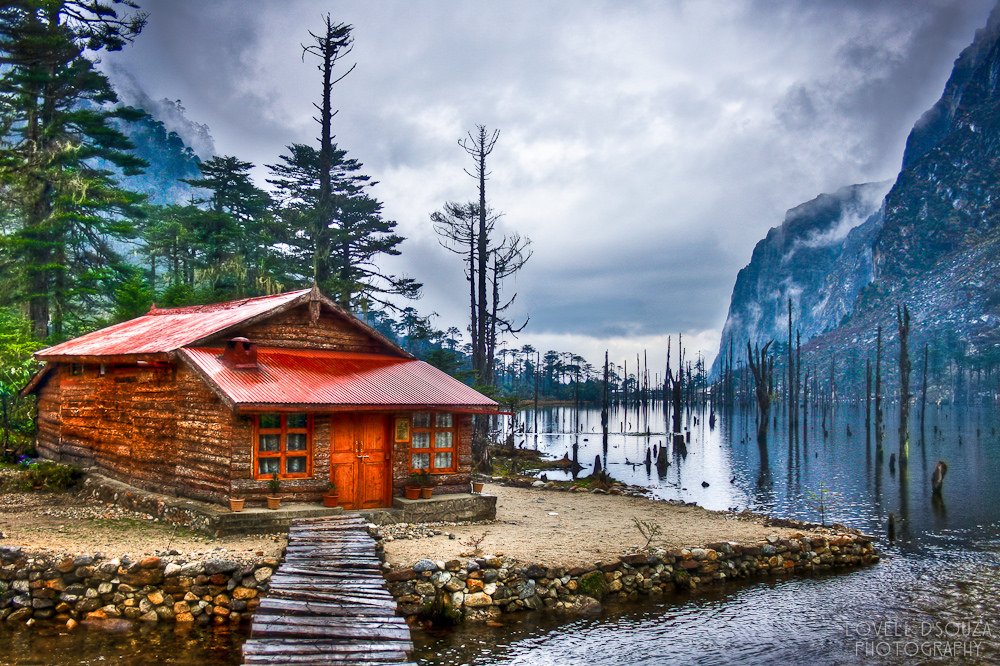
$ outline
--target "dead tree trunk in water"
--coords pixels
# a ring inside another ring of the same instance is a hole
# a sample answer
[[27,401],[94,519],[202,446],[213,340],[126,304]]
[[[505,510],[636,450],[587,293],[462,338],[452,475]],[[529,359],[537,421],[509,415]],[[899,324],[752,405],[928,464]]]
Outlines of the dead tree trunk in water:
[[609,395],[608,391],[609,373],[609,362],[608,351],[606,350],[603,372],[602,397],[601,424],[606,438],[607,434],[609,405],[608,404]]
[[667,379],[671,386],[672,408],[672,436],[675,452],[685,456],[687,451],[682,430],[683,373],[683,353],[679,337],[678,354],[678,370],[675,376],[668,364],[668,375]]
[[870,454],[871,434],[871,408],[872,398],[871,394],[872,390],[872,366],[870,356],[866,360],[865,408],[866,449]]
[[929,353],[928,344],[925,343],[922,378],[921,399],[920,424],[920,428],[921,444],[923,445],[925,429],[925,420],[927,399],[928,379],[928,359]]
[[910,375],[912,367],[909,356],[909,348],[910,316],[908,308],[905,304],[901,308],[897,305],[897,322],[900,341],[899,373],[900,377],[900,411],[898,432],[899,436],[899,459],[901,470],[906,467],[908,461],[909,439],[909,426],[908,421],[910,409]]
[[876,450],[877,458],[880,459],[883,454],[883,444],[884,430],[882,404],[881,367],[882,341],[882,328],[880,324],[877,328],[876,360],[875,367],[875,432]]
[[787,366],[786,407],[788,422],[788,428],[789,444],[793,439],[797,410],[795,405],[794,382],[795,365],[793,356],[792,319],[792,301],[790,297],[788,300],[788,335]]
[[794,392],[794,396],[795,418],[794,416],[796,442],[798,440],[799,432],[799,402],[801,390],[801,334],[798,329],[796,332],[796,348],[795,369]]
[[803,445],[804,451],[807,447],[808,443],[808,431],[809,401],[810,398],[809,393],[810,370],[807,366],[804,379],[804,387],[802,395],[802,427]]
[[757,421],[757,440],[760,445],[766,443],[769,423],[769,414],[771,398],[770,389],[773,383],[773,358],[769,358],[768,350],[773,341],[768,341],[761,349],[752,348],[748,339],[747,346],[747,354],[749,367],[753,375],[755,386],[755,396],[758,408]]

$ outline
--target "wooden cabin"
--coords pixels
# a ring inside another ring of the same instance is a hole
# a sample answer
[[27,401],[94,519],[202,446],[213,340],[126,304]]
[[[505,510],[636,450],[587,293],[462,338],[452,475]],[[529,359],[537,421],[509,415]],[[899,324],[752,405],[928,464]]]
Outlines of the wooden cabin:
[[272,474],[278,472],[284,497],[291,501],[318,501],[333,479],[345,509],[389,506],[415,471],[428,470],[438,493],[469,491],[473,414],[495,412],[498,404],[439,370],[417,359],[314,289],[216,304],[152,310],[147,314],[39,351],[35,356],[46,363],[24,390],[37,394],[38,428],[36,447],[42,457],[87,468],[111,478],[151,491],[219,503],[235,496],[262,503]]

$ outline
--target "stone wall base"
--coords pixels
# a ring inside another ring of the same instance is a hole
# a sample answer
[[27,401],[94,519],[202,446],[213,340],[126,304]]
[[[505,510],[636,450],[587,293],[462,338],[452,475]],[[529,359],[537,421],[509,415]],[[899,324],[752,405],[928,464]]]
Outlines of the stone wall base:
[[703,547],[653,551],[625,555],[612,561],[574,568],[550,567],[540,564],[525,565],[508,558],[490,557],[442,562],[422,560],[410,568],[397,568],[386,572],[390,590],[400,604],[400,612],[410,619],[445,618],[451,621],[486,621],[507,613],[541,609],[570,614],[585,614],[601,611],[603,601],[623,601],[720,584],[728,580],[810,573],[872,564],[880,560],[870,537],[856,533],[845,534],[801,535],[787,540],[774,535],[761,544],[747,546],[728,542]]
[[0,622],[33,624],[38,621],[61,622],[71,629],[81,623],[109,624],[138,622],[143,623],[169,622],[205,624],[229,624],[248,619],[267,591],[271,576],[278,564],[278,559],[264,558],[248,563],[213,558],[202,560],[150,557],[135,562],[91,556],[70,556],[30,555],[15,547],[0,547]]

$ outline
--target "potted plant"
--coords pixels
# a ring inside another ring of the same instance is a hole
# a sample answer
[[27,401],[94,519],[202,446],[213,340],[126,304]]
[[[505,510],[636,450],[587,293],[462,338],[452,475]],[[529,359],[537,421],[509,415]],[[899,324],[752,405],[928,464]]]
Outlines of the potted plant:
[[235,512],[239,512],[243,510],[245,501],[245,498],[237,497],[229,497],[229,503],[231,511]]
[[479,478],[474,478],[472,482],[472,494],[481,494],[484,487],[484,482]]
[[279,495],[281,488],[281,484],[277,472],[274,472],[268,482],[268,488],[270,493],[266,498],[268,508],[274,510],[279,509],[282,497]]
[[404,494],[406,499],[414,500],[420,498],[421,489],[420,486],[420,475],[415,472],[410,474],[409,480],[404,488]]
[[428,499],[432,497],[433,493],[433,487],[431,483],[431,477],[427,469],[423,469],[419,476],[421,497],[424,499]]
[[328,507],[335,507],[339,505],[339,496],[336,483],[330,480],[326,493],[323,496],[323,506]]

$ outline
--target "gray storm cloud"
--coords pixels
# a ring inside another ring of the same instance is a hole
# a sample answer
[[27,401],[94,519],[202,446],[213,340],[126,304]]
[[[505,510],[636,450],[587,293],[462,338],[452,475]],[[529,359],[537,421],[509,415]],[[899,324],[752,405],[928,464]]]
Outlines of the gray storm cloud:
[[376,192],[408,241],[390,269],[426,283],[420,310],[440,313],[439,324],[463,324],[461,269],[434,241],[428,217],[446,201],[474,198],[474,182],[463,173],[466,157],[454,143],[478,122],[503,132],[491,165],[490,198],[510,227],[533,238],[535,256],[518,280],[519,305],[533,320],[518,345],[537,336],[582,335],[598,340],[629,334],[648,336],[680,330],[718,339],[736,272],[747,261],[754,245],[792,206],[844,185],[894,177],[909,127],[939,97],[953,60],[988,16],[992,0],[816,3],[508,2],[264,2],[146,0],[150,26],[133,47],[105,57],[105,67],[119,67],[137,80],[148,99],[181,100],[188,117],[211,128],[217,151],[262,164],[272,163],[287,143],[312,141],[317,130],[311,118],[320,87],[314,66],[301,60],[300,44],[326,11],[355,27],[357,70],[335,89],[337,139],[380,182]]

